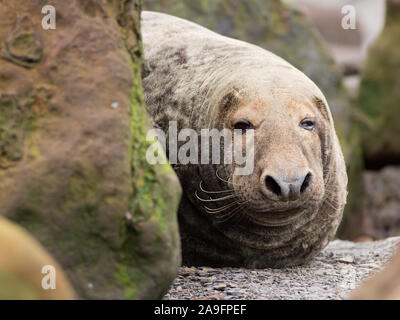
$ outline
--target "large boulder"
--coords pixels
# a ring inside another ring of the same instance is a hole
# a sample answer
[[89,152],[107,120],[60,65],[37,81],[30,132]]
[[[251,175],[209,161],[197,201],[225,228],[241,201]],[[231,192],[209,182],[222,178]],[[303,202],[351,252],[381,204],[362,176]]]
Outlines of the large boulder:
[[397,0],[389,0],[387,3],[387,16],[385,26],[381,34],[370,49],[368,58],[363,72],[357,105],[364,118],[361,137],[362,137],[363,151],[367,167],[374,168],[378,168],[384,165],[391,164],[400,163],[400,128],[399,124],[400,114],[400,92],[399,88],[400,70],[400,2]]
[[20,227],[8,221],[4,218],[0,216],[0,299],[68,299],[75,299],[75,294],[61,267],[32,236]]
[[363,183],[365,191],[365,195],[362,200],[362,205],[359,214],[359,232],[358,236],[367,236],[376,239],[381,239],[392,236],[400,236],[400,167],[396,166],[388,166],[380,170],[374,171],[368,170],[363,173]]
[[0,56],[0,215],[5,216],[26,228],[61,264],[80,298],[160,298],[166,292],[180,265],[180,246],[176,213],[181,191],[177,178],[169,164],[151,166],[144,157],[151,142],[146,141],[146,134],[149,127],[143,101],[140,75],[142,60],[139,20],[140,8],[138,0],[122,1],[57,1],[56,6],[56,30],[45,30],[42,26],[42,0],[0,2]]
[[185,1],[171,0],[145,0],[144,9],[162,12],[177,16],[197,23],[221,34],[249,42],[258,45],[275,53],[288,61],[307,75],[318,85],[327,98],[329,104],[333,114],[336,130],[342,147],[348,170],[349,182],[349,191],[348,202],[339,234],[347,237],[353,228],[351,214],[359,205],[357,201],[360,197],[360,176],[362,168],[361,153],[357,128],[352,124],[352,107],[342,83],[342,76],[339,70],[332,61],[300,12],[293,9],[278,0],[256,0],[252,1],[240,0],[236,1],[224,0]]

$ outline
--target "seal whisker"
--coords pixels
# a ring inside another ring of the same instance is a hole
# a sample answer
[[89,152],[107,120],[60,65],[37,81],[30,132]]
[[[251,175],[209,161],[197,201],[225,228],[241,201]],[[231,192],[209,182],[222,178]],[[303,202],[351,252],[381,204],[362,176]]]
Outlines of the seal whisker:
[[240,204],[239,201],[235,201],[233,202],[232,202],[227,205],[217,208],[209,208],[206,206],[203,207],[206,209],[207,213],[218,213],[223,211],[237,204]]
[[[244,204],[245,204],[250,201],[247,201],[240,203],[240,205],[232,211],[225,214],[217,217],[218,223],[222,223],[227,221],[234,217],[240,210],[241,209],[243,208]],[[220,219],[222,216],[222,220]]]
[[237,184],[236,184],[231,181],[224,179],[218,175],[218,169],[214,172],[216,173],[216,177],[221,180],[221,181],[226,183],[228,184],[235,185],[239,185]]
[[199,200],[203,202],[213,202],[225,200],[230,199],[235,197],[235,195],[233,194],[226,196],[214,199],[203,199],[198,196],[197,191],[196,189],[195,193],[195,197]]
[[217,194],[229,192],[234,192],[234,190],[232,189],[225,190],[219,191],[211,191],[205,190],[202,186],[202,181],[200,181],[199,186],[201,191],[203,191],[205,193],[213,194]]

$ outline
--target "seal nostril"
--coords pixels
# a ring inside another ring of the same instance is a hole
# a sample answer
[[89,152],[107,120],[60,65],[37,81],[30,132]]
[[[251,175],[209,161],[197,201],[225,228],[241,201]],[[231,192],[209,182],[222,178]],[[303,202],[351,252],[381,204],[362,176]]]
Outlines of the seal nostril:
[[311,180],[312,176],[313,175],[309,172],[304,179],[302,184],[300,190],[301,193],[305,192],[305,190],[309,187]]
[[281,195],[281,189],[279,185],[275,180],[275,179],[268,175],[265,180],[265,182],[267,189],[268,189],[275,194],[279,196]]

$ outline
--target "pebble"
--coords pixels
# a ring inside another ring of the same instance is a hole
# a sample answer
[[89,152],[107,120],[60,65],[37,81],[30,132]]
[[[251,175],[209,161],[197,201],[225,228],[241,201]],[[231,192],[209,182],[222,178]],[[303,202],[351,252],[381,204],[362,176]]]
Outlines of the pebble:
[[221,291],[224,291],[226,288],[227,287],[226,284],[220,284],[213,287],[215,290]]
[[342,257],[336,260],[339,262],[350,263],[354,263],[354,256],[346,256]]

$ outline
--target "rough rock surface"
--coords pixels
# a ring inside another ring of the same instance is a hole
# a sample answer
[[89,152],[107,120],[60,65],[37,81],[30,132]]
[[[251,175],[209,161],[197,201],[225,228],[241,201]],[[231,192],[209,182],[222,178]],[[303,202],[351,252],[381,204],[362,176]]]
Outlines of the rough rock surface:
[[146,135],[149,128],[143,101],[140,75],[141,53],[139,0],[96,0],[56,1],[56,30],[43,30],[41,10],[44,4],[41,0],[26,1],[0,1],[0,214],[21,225],[37,239],[63,267],[79,298],[117,299],[126,298],[158,298],[163,296],[174,278],[180,264],[180,253],[176,214],[181,187],[170,165],[150,165],[145,158],[147,147]]
[[185,267],[181,268],[178,276],[165,298],[170,299],[273,299],[346,299],[352,290],[359,286],[362,280],[381,270],[393,254],[396,247],[400,242],[400,237],[394,237],[380,241],[359,243],[337,240],[330,243],[327,248],[323,251],[307,265],[282,269],[264,269],[254,270],[238,268],[223,268],[217,269],[205,267]]
[[[0,216],[0,299],[75,299],[75,294],[61,267],[32,236],[27,233],[24,229]],[[52,271],[42,268],[45,266],[50,266],[54,267],[55,274],[56,279],[55,288],[48,290],[43,289],[42,284],[51,285],[49,278]]]

